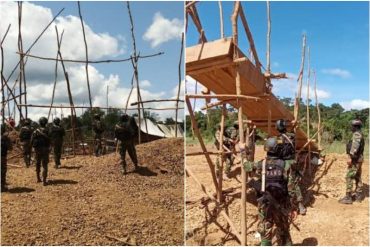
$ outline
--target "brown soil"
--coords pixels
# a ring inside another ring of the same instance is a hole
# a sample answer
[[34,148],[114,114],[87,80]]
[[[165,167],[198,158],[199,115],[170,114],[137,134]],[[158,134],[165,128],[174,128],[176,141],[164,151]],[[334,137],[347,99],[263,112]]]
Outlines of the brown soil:
[[[291,225],[291,232],[293,243],[297,245],[369,245],[369,162],[367,158],[363,164],[363,172],[362,176],[366,195],[364,202],[350,205],[339,204],[337,200],[344,195],[345,187],[346,154],[327,154],[325,163],[318,170],[314,179],[315,184],[305,195],[308,213],[304,216],[298,215],[293,223],[301,229],[299,231]],[[205,195],[191,177],[186,177],[186,245],[239,245],[235,238],[228,233],[226,221],[222,215],[211,217],[209,212],[214,213],[215,204],[206,199]],[[226,195],[226,202],[230,217],[238,229],[240,229],[240,191],[241,185],[240,168],[234,168],[234,177],[230,180],[224,180],[224,189],[231,188],[237,188]],[[206,187],[209,192],[214,193],[215,191],[207,162],[203,156],[187,156],[186,164]],[[247,190],[247,245],[258,245],[260,240],[255,236],[257,223],[257,211],[255,194],[251,188]],[[200,151],[200,146],[188,144],[186,152],[193,152]],[[263,148],[258,146],[256,153],[256,160],[262,159],[264,155]],[[215,149],[209,145],[210,151]],[[215,159],[216,155],[211,157]]]
[[[1,221],[2,225],[1,234],[2,245],[125,245],[129,244],[148,245],[183,245],[184,210],[183,205],[183,138],[174,138],[155,141],[137,146],[138,158],[142,168],[137,172],[132,172],[133,168],[131,160],[128,164],[130,172],[124,176],[120,174],[119,155],[111,154],[100,157],[86,156],[80,156],[62,161],[62,169],[55,170],[53,162],[49,162],[49,177],[50,185],[45,187],[36,182],[35,168],[19,168],[8,166],[8,180],[10,191],[2,193],[1,204],[2,213]],[[11,160],[7,163],[16,164],[17,160]]]

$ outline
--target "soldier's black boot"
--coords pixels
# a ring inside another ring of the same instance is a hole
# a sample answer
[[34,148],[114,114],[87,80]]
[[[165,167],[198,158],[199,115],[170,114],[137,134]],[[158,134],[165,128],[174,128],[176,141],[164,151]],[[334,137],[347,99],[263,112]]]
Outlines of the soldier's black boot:
[[44,168],[43,173],[43,186],[46,186],[47,184],[47,172]]
[[348,192],[347,191],[346,196],[339,200],[339,203],[346,204],[351,204],[353,203],[352,199],[351,194],[352,193]]
[[299,214],[301,215],[305,215],[307,210],[303,204],[302,202],[299,202],[298,206],[299,208]]
[[37,183],[41,182],[40,173],[37,173]]
[[362,201],[364,198],[364,196],[362,192],[356,192],[355,198],[356,200],[356,202],[362,202]]

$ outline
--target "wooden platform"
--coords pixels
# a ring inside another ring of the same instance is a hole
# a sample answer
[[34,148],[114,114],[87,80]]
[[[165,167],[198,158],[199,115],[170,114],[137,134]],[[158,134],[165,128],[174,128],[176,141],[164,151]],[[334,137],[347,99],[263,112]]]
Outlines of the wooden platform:
[[[234,47],[231,38],[227,38],[201,44],[191,47],[186,48],[186,74],[192,77],[206,87],[212,92],[216,94],[236,94],[236,64],[233,60],[233,53]],[[271,101],[271,114],[272,124],[271,128],[273,135],[277,134],[275,127],[276,120],[281,119],[292,121],[294,118],[293,114],[273,95],[266,95],[265,80],[264,76],[249,59],[239,64],[239,72],[241,76],[241,89],[243,95],[260,97],[262,100],[254,101],[250,100],[241,102],[243,108],[243,112],[248,119],[258,123],[257,128],[267,132],[268,126],[268,111],[269,101]],[[297,129],[297,148],[301,148],[307,141],[306,135],[301,129]],[[312,150],[318,150],[314,142],[311,145]],[[236,100],[229,103],[236,108],[237,106]],[[238,48],[239,57],[246,57]]]

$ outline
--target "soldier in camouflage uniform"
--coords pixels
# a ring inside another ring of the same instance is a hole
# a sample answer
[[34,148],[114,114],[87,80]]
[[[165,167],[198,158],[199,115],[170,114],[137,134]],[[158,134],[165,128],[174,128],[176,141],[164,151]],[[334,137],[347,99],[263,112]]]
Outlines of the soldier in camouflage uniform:
[[32,145],[34,149],[36,156],[36,168],[37,182],[41,182],[40,174],[41,170],[41,164],[43,168],[42,179],[43,185],[46,186],[47,184],[48,165],[49,159],[50,145],[50,141],[49,132],[46,125],[47,125],[47,118],[43,117],[42,116],[39,120],[39,124],[40,126],[32,133],[31,142]]
[[127,164],[125,160],[126,155],[126,151],[128,151],[128,153],[131,159],[134,164],[136,171],[138,168],[138,163],[136,151],[134,141],[137,136],[137,130],[134,118],[130,117],[126,114],[124,114],[120,117],[120,121],[115,127],[115,138],[117,138],[120,142],[120,152],[122,169],[122,173],[126,175],[127,169]]
[[[249,161],[244,162],[245,171],[250,172],[255,170],[260,180],[252,186],[257,190],[258,213],[259,223],[258,221],[257,230],[261,237],[261,246],[268,246],[272,245],[273,231],[273,226],[276,225],[276,233],[279,244],[287,246],[292,245],[290,230],[289,216],[291,208],[291,202],[288,190],[288,185],[290,165],[281,158],[283,156],[289,153],[282,154],[282,150],[289,151],[294,153],[294,149],[290,149],[288,145],[284,148],[285,144],[279,142],[277,137],[270,137],[266,142],[264,147],[267,152],[267,156],[265,160],[254,163]],[[264,188],[261,180],[265,179],[265,184]]]
[[23,150],[23,157],[27,168],[30,166],[31,162],[32,147],[31,144],[31,137],[33,130],[31,126],[31,120],[28,118],[24,120],[24,124],[21,128],[19,136],[20,140],[22,144]]
[[[230,168],[234,158],[232,157],[234,156],[230,153],[228,154],[224,154],[224,156],[220,158],[222,158],[226,165],[225,166],[225,171],[226,175],[228,175],[230,171]],[[214,143],[218,151],[219,150],[220,151],[222,147],[221,148],[220,142],[221,144],[221,125],[218,125],[214,136],[215,140]],[[230,151],[232,147],[232,139],[230,138],[226,135],[226,131],[224,131],[223,138],[223,146],[227,147]],[[220,162],[219,157],[216,161],[216,165],[218,172],[223,172],[221,171],[220,170]]]
[[6,132],[6,127],[5,125],[1,125],[1,192],[5,192],[9,190],[8,189],[6,185],[7,162],[7,157],[8,151],[12,149],[12,143]]
[[353,183],[354,181],[356,186],[355,189],[355,200],[360,202],[364,199],[363,190],[363,186],[361,178],[363,158],[363,154],[365,143],[363,135],[361,131],[362,123],[360,120],[354,120],[351,122],[352,128],[352,139],[348,142],[347,147],[348,160],[347,162],[348,166],[346,176],[346,196],[339,200],[340,203],[345,204],[352,204],[353,200],[352,199],[352,193]]
[[61,166],[61,162],[60,162],[63,144],[63,139],[65,135],[65,131],[63,127],[60,124],[60,120],[59,118],[55,118],[51,127],[49,131],[50,131],[49,135],[50,135],[52,146],[53,144],[54,154],[55,168],[57,169]]
[[[226,132],[225,135],[227,138],[228,143],[227,147],[228,147],[230,151],[234,152],[236,143],[239,141],[239,126],[236,122],[233,126],[227,128],[225,132]],[[230,154],[229,157],[230,157],[228,162],[226,162],[225,167],[225,172],[228,177],[230,174],[234,159],[232,154]]]
[[95,146],[95,156],[97,157],[101,155],[102,153],[102,136],[104,131],[104,127],[103,123],[100,118],[100,116],[99,114],[95,114],[94,116],[94,120],[92,126],[93,130],[95,134],[94,138]]
[[281,119],[276,122],[276,129],[278,130],[279,134],[277,138],[278,144],[282,144],[285,149],[281,151],[281,158],[285,161],[287,169],[289,169],[288,184],[288,191],[290,195],[298,204],[299,213],[302,215],[306,215],[306,209],[303,203],[303,198],[301,190],[299,184],[301,173],[297,163],[295,160],[295,137],[294,133],[288,133],[286,127],[287,125],[285,120]]

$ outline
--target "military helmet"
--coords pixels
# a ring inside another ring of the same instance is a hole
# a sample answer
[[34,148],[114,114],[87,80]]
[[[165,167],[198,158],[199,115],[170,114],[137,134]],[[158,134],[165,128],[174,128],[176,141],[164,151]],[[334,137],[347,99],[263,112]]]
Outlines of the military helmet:
[[354,126],[362,127],[362,121],[358,119],[353,120],[351,121],[351,125]]
[[121,121],[123,122],[128,121],[129,117],[126,113],[123,113],[120,118],[120,122]]
[[29,118],[26,118],[24,121],[24,125],[27,126],[31,125],[31,121],[32,122]]
[[42,117],[39,119],[39,123],[41,126],[45,126],[46,125],[48,121],[46,117]]
[[100,115],[98,114],[94,114],[94,119],[100,120],[98,119],[100,119]]
[[61,120],[57,117],[56,118],[55,117],[53,121],[55,125],[60,125]]
[[266,141],[264,145],[264,149],[266,152],[273,153],[277,144],[277,140],[276,137],[269,137]]
[[276,128],[279,132],[283,132],[286,131],[286,121],[284,119],[280,119],[276,121]]

